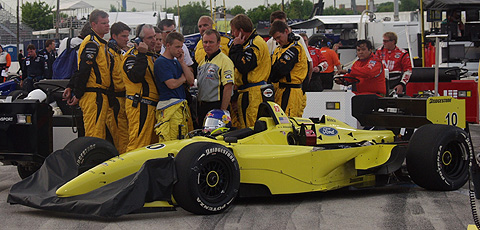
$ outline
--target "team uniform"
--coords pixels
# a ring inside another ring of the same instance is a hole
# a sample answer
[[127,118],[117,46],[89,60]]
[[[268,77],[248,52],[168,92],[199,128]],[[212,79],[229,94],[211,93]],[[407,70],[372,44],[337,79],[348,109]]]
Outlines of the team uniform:
[[383,46],[376,51],[376,56],[380,58],[385,67],[389,70],[389,88],[392,89],[399,84],[403,85],[405,92],[405,87],[409,80],[412,73],[412,66],[409,55],[407,51],[396,46],[395,49],[390,51],[391,50],[385,49]]
[[[2,48],[3,51],[0,54],[0,72],[7,69],[8,68],[10,68],[11,64],[11,55]],[[6,72],[4,76],[0,76],[1,77],[0,82],[2,82],[6,80]],[[22,65],[20,61],[20,68],[22,68]],[[19,56],[19,60],[21,60],[20,57],[20,53]]]
[[323,88],[326,89],[331,89],[333,88],[333,84],[334,68],[336,66],[341,65],[337,53],[328,47],[323,47],[319,50],[325,58],[328,64],[327,69],[323,71],[320,72],[320,76],[322,83]]
[[47,63],[48,68],[46,72],[45,78],[47,79],[51,79],[53,75],[53,64],[56,58],[55,53],[53,50],[49,52],[45,49],[44,49],[39,52],[39,55],[44,57]]
[[28,92],[32,91],[34,89],[33,84],[45,78],[45,75],[48,68],[46,61],[43,56],[38,55],[34,58],[27,56],[25,59],[25,64],[22,72],[23,88]]
[[239,95],[237,100],[239,123],[238,128],[253,127],[256,120],[259,105],[263,100],[260,87],[265,84],[270,74],[271,66],[270,56],[268,52],[268,48],[264,40],[254,30],[243,44],[233,45],[230,50],[229,56],[235,67],[234,80],[238,90]]
[[230,83],[234,84],[234,66],[229,57],[219,50],[210,57],[204,56],[204,58],[200,60],[198,68],[197,80],[198,90],[199,90],[197,98],[199,102],[199,118],[203,120],[208,111],[215,109],[220,109],[222,101],[224,86]]
[[[367,58],[362,60],[358,60],[354,63],[349,71],[345,76],[359,78],[360,82],[356,84],[356,89],[353,89],[353,91],[356,95],[363,94],[376,94],[382,96],[386,95],[385,76],[385,72],[381,61],[378,57],[372,54]],[[351,81],[349,78],[347,81]]]
[[170,79],[179,79],[183,73],[183,70],[180,63],[177,59],[169,59],[161,55],[155,62],[154,68],[156,81],[159,92],[159,101],[156,112],[157,124],[155,124],[155,131],[159,138],[160,142],[171,140],[180,139],[179,134],[186,135],[191,130],[193,130],[193,125],[191,116],[186,97],[186,93],[183,84],[175,89],[170,89],[164,82]]
[[[313,68],[318,66],[320,70],[320,72],[326,70],[329,66],[326,59],[318,48],[311,46],[307,46],[309,54],[312,59]],[[314,71],[306,89],[307,92],[318,92],[323,91],[324,88],[322,84],[322,80],[320,74],[321,73],[316,73]]]
[[152,53],[140,53],[134,47],[125,54],[123,65],[122,78],[125,86],[126,94],[125,107],[128,123],[128,130],[129,140],[127,148],[127,152],[137,148],[139,148],[159,141],[154,133],[155,117],[156,108],[159,97],[154,78],[154,72],[153,72],[156,55]]
[[110,99],[114,101],[114,105],[109,107],[107,114],[107,126],[113,138],[115,146],[120,154],[126,152],[127,147],[129,139],[128,128],[128,124],[125,109],[125,98],[126,93],[125,90],[125,86],[122,78],[124,53],[116,44],[115,40],[110,40],[108,44],[109,49],[109,53],[112,57],[113,63],[111,64],[112,68],[112,72],[111,70],[113,84],[110,86],[110,90],[114,91],[115,99]]
[[[220,38],[220,48],[221,52],[228,56],[230,48],[229,48],[231,45],[233,41],[228,37],[224,35],[221,35]],[[204,59],[206,55],[206,51],[205,53],[203,46],[203,42],[202,39],[200,39],[197,44],[195,48],[195,61],[198,63]]]
[[106,139],[106,129],[107,111],[110,105],[114,105],[113,91],[109,90],[112,83],[111,74],[112,62],[112,58],[108,51],[107,43],[104,39],[100,37],[93,31],[90,35],[86,36],[84,40],[81,44],[78,51],[78,71],[74,81],[73,93],[79,100],[79,106],[82,108],[85,131],[85,136],[91,136]]
[[302,83],[306,78],[308,71],[308,64],[306,54],[302,46],[296,41],[294,41],[289,44],[281,47],[277,47],[272,57],[272,61],[273,63],[270,76],[270,80],[273,82],[279,82],[278,86],[275,90],[275,102],[280,105],[285,112],[287,116],[297,117],[301,117],[306,104],[306,96],[302,90]]

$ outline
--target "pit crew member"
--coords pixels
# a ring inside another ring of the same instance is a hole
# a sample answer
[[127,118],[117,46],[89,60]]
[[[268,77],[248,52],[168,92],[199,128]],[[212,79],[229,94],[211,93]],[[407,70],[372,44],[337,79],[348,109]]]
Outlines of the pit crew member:
[[412,64],[410,60],[410,57],[407,51],[403,49],[396,46],[398,38],[394,32],[386,32],[383,36],[383,46],[376,51],[376,55],[381,59],[383,64],[389,71],[389,79],[388,84],[390,89],[394,89],[397,94],[401,94],[405,93],[406,86],[409,80],[412,73]]
[[53,75],[53,64],[56,58],[56,54],[55,49],[56,45],[54,40],[52,39],[50,39],[45,42],[45,49],[41,50],[39,53],[39,55],[44,57],[47,62],[48,69],[46,72],[45,78],[47,79],[51,79]]
[[328,39],[325,38],[320,41],[321,46],[322,46],[320,50],[322,54],[326,59],[328,64],[328,66],[326,70],[320,72],[320,76],[322,83],[324,89],[332,89],[333,87],[333,77],[335,72],[334,69],[335,66],[338,70],[342,69],[342,66],[339,60],[338,54],[333,50],[331,49],[332,45],[332,42]]
[[237,103],[238,108],[239,128],[253,127],[256,120],[259,105],[263,100],[260,87],[265,84],[270,74],[271,66],[270,56],[268,52],[268,48],[263,38],[258,35],[254,29],[252,21],[245,14],[238,14],[232,19],[230,23],[232,35],[234,36],[233,45],[230,49],[229,56],[235,67],[235,84],[239,92]]
[[136,35],[143,41],[127,52],[123,64],[123,70],[122,74],[126,92],[126,100],[125,107],[128,123],[129,140],[127,148],[127,152],[159,141],[154,133],[155,117],[156,106],[159,98],[154,79],[154,63],[157,57],[154,52],[156,41],[155,32],[153,26],[147,24],[137,27]]
[[199,102],[198,113],[199,121],[203,121],[207,112],[213,109],[227,110],[229,105],[233,89],[234,79],[234,66],[229,57],[222,52],[220,47],[221,41],[221,36],[219,32],[215,30],[209,29],[204,32],[201,40],[203,44],[202,47],[203,51],[206,55],[202,58],[198,64],[197,78],[198,90],[199,90],[197,98]]
[[[366,40],[359,40],[356,45],[357,55],[359,59],[355,62],[350,70],[343,70],[337,71],[337,74],[345,74],[345,77],[352,77],[356,78],[360,81],[356,84],[355,84],[352,90],[356,95],[363,94],[375,94],[381,96],[385,96],[386,92],[385,79],[385,73],[383,65],[380,59],[371,52],[373,47],[370,41]],[[345,84],[339,79],[335,77],[335,82],[338,84]],[[352,79],[346,79],[346,81],[352,82]]]
[[44,57],[37,55],[35,46],[32,44],[27,45],[27,56],[25,60],[24,68],[22,74],[22,80],[21,84],[24,90],[28,92],[32,91],[34,89],[33,84],[45,78],[45,75],[48,68],[47,63]]
[[[319,92],[323,91],[324,87],[323,86],[324,83],[322,81],[320,71],[324,71],[328,68],[329,64],[328,64],[327,60],[321,52],[321,50],[314,46],[309,46],[308,43],[308,38],[307,34],[303,33],[300,33],[300,35],[303,39],[307,47],[310,56],[312,60],[313,69],[311,78],[309,82],[304,81],[309,84],[306,85],[308,86],[304,86],[306,92]],[[331,84],[333,84],[333,79],[331,79]]]
[[[199,62],[204,59],[206,54],[203,48],[203,43],[202,41],[203,35],[206,30],[213,29],[213,19],[209,16],[201,16],[198,21],[198,27],[201,38],[198,42],[195,48],[195,60],[197,63],[201,63]],[[220,38],[220,46],[221,52],[227,55],[228,57],[229,51],[229,46],[231,39],[225,35],[221,35]]]
[[285,112],[287,116],[298,117],[302,117],[303,111],[306,105],[306,96],[302,90],[302,83],[307,76],[308,66],[306,54],[303,48],[298,41],[299,39],[290,32],[287,24],[281,21],[275,21],[271,26],[269,35],[274,38],[279,45],[275,50],[272,56],[272,67],[269,80],[274,83],[279,82],[278,86],[275,90],[275,102],[280,105]]

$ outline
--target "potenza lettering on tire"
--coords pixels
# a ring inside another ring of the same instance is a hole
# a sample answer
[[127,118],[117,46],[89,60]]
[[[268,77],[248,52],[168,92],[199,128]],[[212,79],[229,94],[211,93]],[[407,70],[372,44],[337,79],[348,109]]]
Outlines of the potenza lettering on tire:
[[85,155],[89,153],[92,149],[95,149],[95,144],[93,144],[89,146],[84,149],[80,154],[78,158],[76,164],[77,162],[77,166],[81,165],[84,161]]

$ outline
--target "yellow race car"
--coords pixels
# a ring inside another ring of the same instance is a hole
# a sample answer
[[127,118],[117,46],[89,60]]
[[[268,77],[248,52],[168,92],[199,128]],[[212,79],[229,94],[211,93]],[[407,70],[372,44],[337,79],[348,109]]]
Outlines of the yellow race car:
[[[424,116],[428,124],[418,128],[409,141],[399,140],[391,130],[362,130],[353,128],[332,117],[325,115],[318,119],[296,118],[287,117],[279,105],[272,102],[265,102],[260,105],[257,120],[254,127],[232,131],[216,136],[202,135],[180,140],[164,142],[144,147],[118,156],[114,147],[106,141],[90,137],[79,138],[68,144],[63,150],[52,154],[38,172],[13,186],[8,197],[8,202],[44,209],[102,216],[118,216],[151,208],[173,208],[177,206],[196,214],[217,214],[227,209],[237,196],[263,196],[333,190],[348,186],[363,187],[374,186],[391,180],[381,180],[391,177],[405,165],[412,180],[421,187],[434,190],[454,190],[463,186],[468,179],[469,162],[471,158],[472,147],[464,118],[457,111],[464,111],[464,102],[450,97],[433,97],[422,99],[427,112],[435,106],[450,114],[449,120],[432,120],[441,115],[435,110]],[[373,116],[415,116],[410,114],[392,113],[391,108],[376,108],[359,120],[369,119]],[[448,124],[454,112],[456,127]]]

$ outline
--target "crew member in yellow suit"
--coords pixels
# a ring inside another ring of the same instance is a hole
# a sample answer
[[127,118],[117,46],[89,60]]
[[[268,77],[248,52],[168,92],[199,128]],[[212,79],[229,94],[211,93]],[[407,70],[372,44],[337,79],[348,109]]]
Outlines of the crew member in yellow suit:
[[266,42],[256,32],[253,28],[253,23],[245,14],[238,14],[230,21],[232,35],[234,36],[233,45],[230,49],[229,56],[235,67],[234,81],[239,94],[237,102],[240,125],[238,128],[253,127],[257,118],[258,108],[260,104],[263,100],[261,92],[261,86],[267,84],[266,82],[270,74],[271,65],[271,61]]
[[[210,16],[201,16],[198,21],[198,26],[199,32],[202,38],[205,31],[209,29],[214,29],[213,26],[214,21],[213,20]],[[230,48],[229,47],[233,41],[229,37],[224,34],[221,34],[220,39],[220,51],[228,56]],[[204,51],[202,39],[200,39],[197,44],[195,48],[195,61],[200,64],[200,61],[204,60],[207,53]]]
[[127,148],[127,152],[150,144],[158,142],[158,137],[154,134],[155,116],[156,107],[159,96],[155,85],[153,68],[156,57],[154,50],[156,41],[154,26],[148,24],[137,27],[137,38],[142,40],[136,47],[129,50],[124,59],[122,75],[126,90],[126,101],[125,106],[128,122],[129,142]]
[[113,92],[109,89],[112,83],[111,74],[111,58],[107,48],[107,42],[102,37],[109,32],[109,17],[106,12],[99,10],[95,10],[91,12],[89,21],[91,25],[92,33],[85,37],[78,50],[78,72],[74,82],[73,96],[71,105],[78,104],[82,108],[85,131],[85,136],[90,136],[106,139],[106,123],[107,111],[110,105],[108,95]]
[[129,140],[127,119],[125,109],[125,86],[122,77],[123,68],[124,50],[127,46],[129,39],[130,27],[122,22],[117,22],[112,25],[110,30],[111,38],[108,43],[109,52],[112,57],[112,71],[111,71],[113,83],[109,88],[114,91],[115,101],[113,106],[110,106],[107,112],[107,126],[113,138],[114,144],[120,154],[125,153]]
[[294,36],[292,32],[290,32],[287,24],[281,21],[275,21],[271,26],[269,34],[280,44],[274,51],[272,58],[272,63],[273,63],[270,76],[270,81],[279,83],[275,90],[275,102],[280,105],[285,112],[287,116],[296,117],[302,117],[304,109],[306,105],[306,96],[302,89],[302,83],[307,76],[308,68],[308,64],[306,54],[303,48],[298,41],[298,38]]

